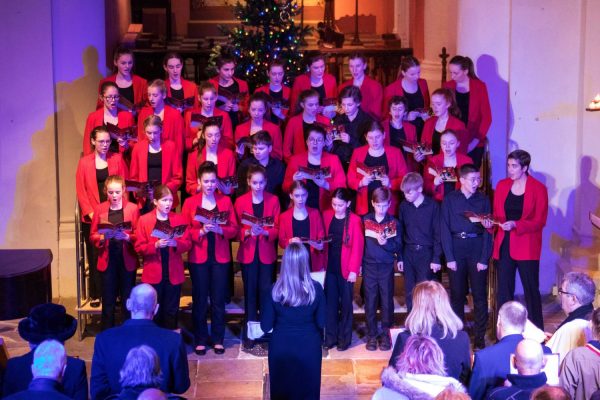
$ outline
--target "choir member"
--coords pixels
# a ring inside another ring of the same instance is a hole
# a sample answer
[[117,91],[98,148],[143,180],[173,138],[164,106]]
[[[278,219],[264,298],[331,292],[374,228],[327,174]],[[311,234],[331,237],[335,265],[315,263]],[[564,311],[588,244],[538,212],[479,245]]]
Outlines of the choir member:
[[[235,211],[242,224],[239,236],[240,243],[237,255],[237,259],[241,266],[244,289],[245,326],[242,335],[244,349],[251,349],[254,345],[254,341],[248,338],[246,329],[248,321],[259,321],[259,312],[262,306],[259,302],[269,291],[271,287],[275,264],[277,260],[277,245],[280,207],[278,197],[265,191],[267,183],[267,173],[264,167],[257,165],[252,165],[248,168],[247,177],[247,185],[250,190],[236,199],[235,206]],[[260,220],[254,221],[244,220],[244,212]],[[272,217],[272,224],[260,219]]]
[[318,104],[321,106],[320,111],[330,118],[335,114],[330,110],[322,108],[325,100],[335,100],[337,97],[337,85],[336,78],[332,75],[325,72],[326,67],[325,56],[320,53],[315,53],[307,57],[308,72],[296,77],[292,88],[290,105],[292,110],[296,109],[296,105],[301,101],[299,96],[306,90],[315,90],[318,95]]
[[[195,353],[199,355],[206,354],[208,343],[212,343],[215,354],[223,354],[225,350],[224,345],[225,323],[225,298],[227,290],[229,267],[231,260],[230,243],[238,234],[238,226],[235,212],[231,201],[228,197],[217,192],[218,179],[216,166],[211,161],[206,161],[198,167],[198,183],[201,188],[200,192],[187,199],[183,207],[182,212],[190,225],[190,233],[192,245],[189,255],[189,270],[192,281],[192,294],[193,298],[192,313],[194,332]],[[198,210],[214,213],[225,212],[221,217],[199,220],[196,216]],[[211,310],[211,336],[209,337],[207,322],[208,301],[209,297]]]
[[363,54],[359,53],[352,53],[349,57],[349,68],[352,78],[344,82],[339,87],[337,92],[341,93],[345,87],[353,86],[359,88],[362,96],[362,110],[368,114],[372,118],[376,120],[380,120],[382,116],[382,107],[381,103],[383,98],[383,88],[380,83],[366,74],[367,64],[367,60]]
[[90,239],[91,227],[95,208],[101,203],[107,201],[104,185],[107,178],[112,175],[128,176],[127,166],[120,154],[109,152],[111,140],[109,133],[103,125],[92,129],[90,136],[90,141],[95,151],[79,159],[76,175],[76,190],[81,216],[82,228],[86,249],[89,271],[89,288],[90,306],[95,307],[100,307],[101,287],[101,277],[97,269],[97,253]]
[[249,120],[237,126],[235,130],[234,139],[239,149],[239,142],[242,137],[252,137],[257,131],[266,130],[270,134],[273,143],[272,146],[273,149],[272,154],[273,157],[281,160],[283,155],[282,135],[279,126],[269,121],[264,118],[267,111],[268,99],[263,93],[258,93],[250,97],[248,111],[250,116]]
[[[182,169],[181,160],[174,143],[169,140],[161,141],[163,122],[159,116],[155,115],[150,115],[143,122],[142,126],[146,136],[134,148],[132,154],[130,177],[133,181],[150,183],[157,182],[167,186],[173,195],[173,209],[180,203],[176,194],[182,183]],[[148,193],[143,193],[138,196],[138,204],[142,209],[142,215],[151,210],[154,203],[153,192]]]
[[[384,145],[385,137],[384,129],[379,122],[373,121],[366,129],[365,137],[368,144],[357,148],[353,153],[348,172],[348,186],[357,191],[356,204],[356,214],[363,215],[373,210],[369,199],[376,188],[381,187],[390,188],[392,195],[390,212],[395,213],[399,204],[400,194],[400,187],[403,176],[407,173],[406,163],[399,149]],[[383,167],[386,174],[371,173],[364,168]]]
[[[142,257],[143,274],[140,280],[144,283],[151,284],[157,292],[157,302],[159,306],[154,319],[157,324],[164,328],[174,330],[178,329],[177,321],[182,284],[185,280],[182,254],[188,252],[192,246],[190,234],[185,217],[172,211],[174,207],[174,198],[173,193],[167,185],[162,184],[155,187],[153,204],[156,209],[140,217],[136,231],[135,251]],[[158,223],[162,227],[169,226],[174,229],[186,227],[181,236],[175,234],[159,237],[155,231]]]
[[228,113],[234,129],[241,122],[241,118],[246,114],[249,91],[247,82],[234,76],[236,62],[233,56],[225,54],[221,54],[216,60],[216,64],[218,75],[209,80],[217,90],[217,107]]
[[[312,208],[324,210],[330,208],[331,202],[330,193],[340,187],[346,187],[346,178],[342,166],[338,157],[323,151],[326,135],[324,129],[319,126],[313,126],[309,128],[307,142],[308,152],[296,155],[291,158],[287,167],[283,184],[283,191],[289,193],[293,185],[294,181],[301,181],[305,182],[308,193],[308,197],[306,201],[306,205]],[[300,171],[300,167],[308,168],[315,171],[311,172]],[[329,176],[323,173],[316,172],[322,170],[329,169]]]
[[[132,50],[124,47],[118,47],[114,53],[113,62],[116,69],[116,73],[101,80],[99,84],[99,94],[102,94],[101,89],[103,83],[108,81],[113,82],[117,85],[120,96],[133,104],[143,104],[147,98],[147,81],[143,78],[132,73],[134,65],[134,59]],[[102,108],[102,102],[98,101],[96,108]]]
[[[198,99],[198,88],[196,83],[182,78],[182,71],[184,64],[184,60],[180,54],[175,52],[168,52],[163,59],[163,68],[167,74],[165,82],[167,92],[167,96],[179,100],[184,100],[190,98],[194,100],[193,108],[197,108],[199,106]],[[180,113],[184,111],[183,109],[179,109]]]
[[460,114],[453,92],[448,89],[440,88],[433,92],[431,99],[431,103],[434,116],[426,121],[421,139],[423,144],[431,147],[434,155],[440,153],[440,143],[441,133],[448,129],[453,130],[458,136],[460,144],[458,151],[467,155],[467,146],[470,140],[464,124],[459,118]]
[[338,350],[343,351],[349,348],[352,338],[353,302],[353,288],[360,270],[364,246],[364,240],[362,223],[360,217],[350,211],[351,197],[349,190],[345,188],[337,188],[332,195],[332,209],[325,211],[323,216],[324,220],[325,231],[332,239],[327,248],[327,265],[325,281],[325,291],[327,308],[326,331],[324,346],[329,349],[337,345]]
[[454,91],[456,99],[461,115],[461,119],[466,126],[469,133],[470,142],[466,143],[469,155],[474,161],[477,168],[480,167],[484,151],[485,140],[492,121],[491,109],[486,84],[479,79],[475,74],[472,60],[468,57],[457,55],[451,59],[448,67],[452,80],[445,83],[444,87]]
[[[135,282],[137,269],[139,261],[133,245],[135,241],[135,231],[139,216],[139,210],[135,204],[127,202],[125,179],[121,176],[111,175],[105,180],[104,191],[109,199],[96,207],[92,223],[91,234],[91,239],[98,250],[98,262],[97,267],[102,277],[102,305],[101,324],[103,330],[115,326],[115,309],[117,298],[128,299]],[[108,230],[103,233],[99,232],[99,225],[108,223],[117,226],[123,223],[130,223],[129,228]],[[129,312],[122,302],[122,313],[125,318],[129,318]]]
[[425,159],[425,155],[420,152],[411,153],[404,150],[403,141],[414,143],[418,142],[415,126],[404,119],[408,109],[408,103],[405,97],[399,96],[392,96],[389,101],[388,114],[387,118],[382,123],[385,134],[385,145],[391,146],[400,149],[403,155],[409,171],[419,171],[420,167],[419,163]]
[[269,83],[260,87],[255,90],[255,93],[264,93],[270,96],[270,111],[268,119],[272,122],[280,126],[287,117],[290,105],[291,89],[283,84],[284,80],[285,64],[280,60],[275,60],[270,63],[268,73]]

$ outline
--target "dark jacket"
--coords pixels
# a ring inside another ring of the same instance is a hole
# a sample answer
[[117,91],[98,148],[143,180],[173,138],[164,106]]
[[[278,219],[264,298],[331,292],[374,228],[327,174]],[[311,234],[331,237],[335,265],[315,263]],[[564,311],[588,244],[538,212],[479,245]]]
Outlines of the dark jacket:
[[71,400],[72,398],[63,394],[59,391],[61,387],[60,383],[52,379],[42,378],[38,378],[32,380],[27,389],[14,394],[4,399],[19,400],[31,400],[35,399],[48,400]]
[[507,377],[508,381],[513,385],[509,387],[500,387],[492,390],[487,398],[491,400],[529,400],[531,395],[534,390],[546,384],[547,378],[544,372],[535,375],[523,376],[525,375],[509,374]]

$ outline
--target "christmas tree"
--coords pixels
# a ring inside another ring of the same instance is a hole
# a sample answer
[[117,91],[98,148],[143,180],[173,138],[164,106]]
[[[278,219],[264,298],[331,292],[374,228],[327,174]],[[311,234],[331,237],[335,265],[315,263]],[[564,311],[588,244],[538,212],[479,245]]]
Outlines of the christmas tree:
[[270,62],[276,59],[285,62],[286,81],[288,85],[295,77],[303,72],[302,53],[298,47],[310,28],[302,28],[295,23],[295,17],[300,14],[301,10],[296,0],[247,0],[242,3],[238,0],[234,7],[234,13],[242,26],[223,30],[228,35],[230,44],[237,59],[236,75],[248,81],[251,90],[268,82],[267,72]]

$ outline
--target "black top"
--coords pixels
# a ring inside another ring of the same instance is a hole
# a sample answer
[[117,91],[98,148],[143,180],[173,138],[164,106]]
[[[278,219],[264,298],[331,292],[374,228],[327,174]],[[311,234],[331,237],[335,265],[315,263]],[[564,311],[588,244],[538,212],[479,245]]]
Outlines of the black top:
[[359,109],[356,116],[351,122],[346,114],[337,114],[334,118],[334,125],[344,125],[345,130],[350,137],[350,142],[348,143],[353,149],[366,144],[366,141],[364,135],[369,123],[372,122],[372,118],[360,108]]
[[[170,248],[171,247],[167,246],[163,248],[160,248],[161,261],[162,275],[162,281],[169,282],[169,255],[170,257],[169,250]],[[169,225],[170,225],[170,222],[168,218],[167,220],[161,221]]]
[[[400,252],[401,248],[401,237],[398,233],[396,236],[388,239],[385,245],[381,246],[375,238],[369,237],[365,237],[365,243],[363,259],[363,264],[386,264],[393,263],[396,258],[396,254]],[[392,216],[387,213],[383,220],[377,223],[384,223],[392,220],[396,221],[396,225],[398,228],[398,221]],[[374,212],[371,212],[363,216],[363,221],[370,220],[376,221]]]
[[[277,92],[275,92],[270,89],[269,90],[269,94],[272,99],[277,100],[283,100],[283,89]],[[271,112],[269,116],[269,120],[274,123],[279,125],[280,124],[282,120],[281,120],[275,115]]]
[[152,153],[148,150],[148,155],[147,162],[148,172],[147,174],[149,183],[152,179],[162,183],[162,150],[156,153]]
[[466,126],[468,121],[469,115],[470,92],[462,93],[455,91],[458,108],[460,109],[461,114],[460,118]]
[[[309,132],[310,129],[312,128],[316,121],[312,123],[308,123],[303,120],[303,142],[305,143],[308,138]],[[304,147],[306,151],[306,144],[304,144]]]
[[324,83],[323,83],[319,86],[312,86],[312,89],[316,90],[318,92],[319,96],[319,104],[322,105],[323,105],[323,101],[326,97],[326,92],[324,87]]
[[[264,200],[257,204],[253,203],[252,202],[253,215],[256,217],[262,218],[264,213]],[[255,264],[259,262],[259,260],[258,239],[255,243],[256,247],[254,253],[254,262]]]
[[[207,232],[205,236],[207,240],[207,256],[208,254],[207,262],[213,262],[216,260],[215,255],[215,246],[216,242],[215,233],[213,232]],[[218,211],[218,208],[215,204],[215,207],[207,211]]]
[[[109,244],[109,263],[111,266],[113,262],[120,262],[123,258],[123,249],[122,242],[114,239],[110,239]],[[114,224],[118,224],[124,222],[124,214],[123,209],[115,210],[109,209],[108,215],[108,219],[110,223]]]
[[521,219],[523,210],[524,198],[524,194],[518,196],[513,193],[512,190],[509,190],[508,195],[505,201],[504,208],[507,221],[516,221]]
[[105,182],[108,177],[108,165],[107,167],[100,169],[96,168],[96,178],[99,196],[100,202],[103,202],[107,200],[107,196],[104,190],[104,188]]
[[449,193],[456,190],[456,182],[452,181],[448,182],[447,181],[442,183],[444,186],[444,197]]
[[118,90],[120,97],[123,97],[130,101],[133,105],[134,101],[134,95],[133,84],[128,87],[124,88],[118,87]]
[[347,216],[339,220],[334,214],[334,216],[330,224],[328,234],[332,236],[332,240],[329,244],[328,251],[328,263],[327,272],[339,275],[341,274],[341,254],[344,237],[344,229]]
[[[377,157],[372,157],[368,151],[364,163],[365,165],[370,167],[381,166],[385,166],[386,175],[390,174],[389,173],[389,165],[387,160],[387,156],[385,152],[381,156]],[[380,180],[373,180],[368,186],[368,199],[371,199],[372,194],[375,189],[382,186],[382,185]],[[368,201],[368,207],[369,212],[373,212],[373,207],[371,201]]]
[[[293,237],[301,237],[310,238],[310,220],[308,216],[303,220],[298,220],[294,217],[292,217],[292,229]],[[308,252],[310,258],[310,244],[303,244]]]
[[[267,180],[265,190],[267,192],[277,195],[282,206],[281,209],[288,208],[283,206],[288,204],[289,197],[282,189],[282,185],[285,174],[285,166],[281,160],[270,157],[266,167],[266,178]],[[247,178],[247,172],[250,165],[258,165],[259,163],[253,156],[245,159],[241,162],[238,168],[238,187],[236,191],[237,198],[248,191]]]
[[[226,87],[219,84],[218,90],[224,90],[234,94],[240,93],[239,84],[234,80],[232,85]],[[228,113],[230,117],[232,124],[233,130],[240,122],[238,117],[239,113],[235,111],[229,111]],[[218,108],[219,107],[224,104],[224,102],[218,99],[216,104]]]
[[[404,96],[406,99],[408,104],[407,113],[414,110],[419,109],[423,109],[425,106],[424,98],[419,86],[417,86],[417,91],[413,93],[410,93],[404,90]],[[420,117],[409,122],[416,127],[419,142],[421,138],[421,133],[423,129],[424,125],[424,121]]]
[[[439,223],[440,211],[440,207],[438,203],[428,196],[424,196],[423,202],[417,207],[412,203],[405,200],[401,202],[398,213],[399,225],[399,234],[402,238],[403,247],[406,249],[406,245],[421,245],[433,248],[433,255],[432,262],[439,263],[442,252],[440,240],[440,228]],[[399,255],[399,260],[402,260],[403,251]]]
[[[481,253],[478,262],[487,265],[492,252],[492,238],[489,232],[479,223],[471,223],[468,218],[464,216],[464,211],[470,211],[478,213],[487,214],[491,213],[491,205],[488,197],[478,191],[468,198],[464,195],[462,191],[458,190],[450,193],[446,195],[442,203],[442,219],[440,228],[442,247],[447,261],[451,262],[456,260],[454,256],[453,246],[454,240],[483,240]],[[481,235],[472,239],[457,239],[452,235],[462,233]]]
[[[319,209],[319,195],[320,189],[318,185],[316,185],[312,179],[306,179],[306,183],[308,194],[306,205],[312,208]],[[320,169],[320,164],[311,164],[309,161],[307,164],[308,168],[315,169]]]
[[441,136],[442,132],[437,131],[439,130],[434,130],[432,137],[432,150],[434,155],[439,154],[441,150]]
[[184,94],[183,87],[180,89],[173,89],[171,86],[171,97],[176,99],[183,100],[184,100]]
[[391,122],[389,124],[389,128],[390,142],[391,146],[401,149],[406,159],[406,157],[405,152],[404,152],[402,143],[399,141],[403,140],[406,141],[406,135],[404,130],[402,126],[399,130],[393,126]]

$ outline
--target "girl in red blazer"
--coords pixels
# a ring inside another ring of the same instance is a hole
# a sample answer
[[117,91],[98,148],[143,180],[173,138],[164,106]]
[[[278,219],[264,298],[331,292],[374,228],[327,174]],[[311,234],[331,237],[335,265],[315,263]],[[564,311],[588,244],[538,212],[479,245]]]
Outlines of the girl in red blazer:
[[[211,314],[211,339],[216,354],[222,354],[226,351],[223,345],[225,329],[225,297],[227,289],[229,266],[231,260],[230,243],[238,234],[238,225],[233,206],[229,198],[216,192],[218,179],[215,164],[207,161],[199,167],[199,183],[202,188],[201,192],[187,199],[183,207],[182,212],[190,225],[190,232],[192,243],[192,247],[189,254],[189,270],[192,281],[194,340],[196,354],[205,355],[209,339],[207,323],[208,300],[210,296]],[[226,220],[223,224],[214,222],[202,222],[195,217],[199,208],[208,211],[223,212],[227,213]]]
[[461,119],[466,126],[469,133],[470,140],[467,144],[469,157],[470,155],[478,169],[480,166],[484,151],[485,140],[492,121],[491,108],[486,84],[477,78],[475,74],[472,60],[468,57],[461,56],[457,55],[451,59],[448,67],[452,80],[444,83],[444,87],[453,90],[461,113]]
[[464,124],[458,117],[460,114],[453,93],[448,89],[441,88],[434,91],[432,95],[432,107],[434,116],[426,121],[423,131],[422,138],[422,143],[432,148],[434,155],[440,153],[440,141],[441,133],[448,129],[453,130],[458,136],[460,143],[458,151],[467,155],[467,145],[470,140]]
[[[181,286],[184,281],[184,268],[182,254],[188,252],[192,246],[190,231],[187,227],[188,223],[183,215],[172,212],[174,204],[174,196],[167,185],[159,185],[155,188],[154,211],[140,217],[136,231],[135,249],[142,258],[143,271],[141,279],[143,283],[151,284],[157,292],[157,301],[160,306],[155,317],[155,322],[162,327],[173,330],[177,330],[177,317],[181,292]],[[162,226],[169,225],[174,228],[182,226],[186,226],[184,233],[179,237],[175,235],[156,234],[155,228],[160,221]]]
[[[219,74],[209,80],[217,90],[218,99],[217,103],[217,107],[229,114],[232,123],[233,129],[239,124],[246,114],[248,104],[249,90],[247,82],[238,78],[234,77],[236,62],[234,57],[223,53],[216,61],[216,66]],[[233,94],[235,98],[231,98]]]
[[[452,191],[460,189],[460,183],[458,171],[465,164],[472,164],[471,158],[467,156],[457,152],[459,142],[456,133],[448,129],[441,134],[441,153],[429,158],[424,173],[424,187],[425,193],[431,196],[440,203],[446,194]],[[452,168],[454,177],[457,177],[456,181],[447,181],[441,171],[445,168]]]
[[217,189],[222,193],[227,195],[231,194],[234,190],[233,186],[225,184],[221,180],[225,178],[236,176],[236,157],[234,153],[220,144],[221,138],[221,132],[218,124],[214,121],[209,121],[202,127],[200,147],[193,153],[189,155],[186,171],[186,192],[193,196],[202,190],[198,180],[198,167],[208,160],[217,166]]
[[266,96],[262,93],[255,94],[250,98],[248,111],[250,116],[249,120],[237,126],[235,130],[234,139],[237,144],[241,138],[251,136],[258,131],[265,130],[270,134],[273,142],[271,156],[280,160],[281,160],[283,155],[282,146],[282,135],[279,126],[269,121],[264,119],[267,109],[268,102]]
[[215,107],[217,99],[217,91],[211,82],[202,82],[199,87],[199,95],[200,107],[189,110],[184,114],[185,134],[185,145],[186,151],[191,152],[197,148],[200,138],[203,124],[192,120],[193,115],[199,115],[205,117],[217,117],[222,119],[221,130],[223,137],[223,144],[229,148],[234,149],[233,130],[231,120],[228,113],[220,109]]
[[105,127],[101,126],[92,129],[90,135],[91,143],[95,152],[79,159],[76,175],[76,191],[81,214],[82,229],[86,246],[86,251],[90,273],[89,290],[90,303],[92,307],[99,307],[101,294],[101,277],[97,270],[97,253],[90,239],[91,225],[94,215],[94,211],[99,204],[107,200],[104,185],[107,178],[111,175],[119,175],[127,177],[128,173],[127,167],[120,154],[108,151],[111,141],[110,136]]
[[[101,95],[102,84],[109,81],[116,84],[119,91],[119,95],[126,99],[133,104],[141,104],[146,101],[147,87],[147,81],[139,76],[132,73],[134,65],[134,59],[132,50],[118,46],[114,53],[113,61],[116,71],[116,73],[101,80],[99,84],[99,94]],[[102,103],[99,99],[97,103],[97,109],[102,107]]]
[[318,113],[319,104],[318,99],[319,95],[317,91],[312,89],[302,92],[298,97],[296,109],[296,115],[289,120],[285,129],[283,147],[283,155],[285,163],[289,162],[292,155],[300,154],[306,152],[306,143],[307,128],[312,125],[317,124],[330,125],[330,120]]
[[353,298],[353,287],[360,270],[364,247],[364,239],[361,218],[350,211],[351,196],[348,190],[344,188],[337,188],[332,195],[332,210],[325,211],[323,215],[326,234],[332,237],[332,241],[327,245],[327,267],[325,281],[325,290],[327,309],[325,347],[330,348],[337,344],[337,349],[343,351],[350,347],[352,336]]
[[420,142],[424,123],[429,117],[428,113],[430,106],[430,96],[427,81],[419,77],[421,72],[419,60],[412,56],[405,56],[401,61],[399,79],[386,87],[384,91],[383,99],[384,115],[387,111],[386,107],[393,96],[401,96],[406,98],[408,102],[406,120],[412,123],[417,128],[417,136]]
[[[242,267],[242,275],[244,288],[245,325],[249,321],[259,321],[259,300],[271,289],[274,268],[277,258],[277,245],[280,208],[278,197],[264,191],[266,186],[266,169],[259,165],[252,165],[248,168],[247,179],[249,191],[238,198],[235,203],[236,214],[242,223],[239,236],[240,244],[238,249],[237,258]],[[267,226],[245,222],[244,213],[260,218],[269,217],[273,218],[273,223]],[[242,339],[244,348],[251,349],[255,343],[247,337],[247,332],[244,327]]]
[[293,182],[289,192],[292,206],[280,215],[279,236],[279,246],[284,249],[292,242],[302,243],[302,238],[309,239],[308,243],[303,243],[309,252],[312,271],[321,271],[325,269],[326,258],[324,252],[324,244],[322,240],[325,236],[322,218],[319,210],[305,206],[308,195],[306,184],[299,180]]
[[287,117],[290,104],[291,89],[283,84],[284,78],[285,64],[279,60],[275,60],[270,63],[268,74],[269,80],[269,84],[257,88],[254,93],[264,93],[268,95],[272,101],[269,108],[268,120],[280,126]]
[[374,119],[380,120],[382,116],[382,107],[381,103],[383,98],[383,88],[380,83],[366,74],[367,62],[365,56],[361,53],[354,53],[349,56],[349,68],[352,78],[342,83],[338,89],[338,94],[346,87],[352,85],[359,88],[362,96],[361,109]]
[[[352,189],[357,191],[356,204],[356,213],[362,216],[373,210],[372,205],[369,199],[373,191],[379,187],[385,187],[390,189],[392,193],[392,202],[389,211],[396,214],[400,200],[401,182],[404,176],[408,171],[403,157],[399,149],[384,145],[385,137],[384,129],[379,122],[375,121],[370,124],[365,135],[368,145],[357,148],[353,153],[348,172],[348,186]],[[365,175],[357,170],[364,170],[365,167],[385,167],[386,174],[378,176],[372,174]]]
[[[336,78],[332,75],[325,72],[326,66],[324,54],[316,53],[307,58],[308,73],[297,76],[292,87],[290,108],[295,111],[297,104],[301,101],[299,98],[302,92],[309,90],[314,90],[318,93],[319,99],[319,104],[323,106],[324,100],[329,99],[337,99],[337,85]],[[333,118],[335,114],[335,107],[321,107],[319,112],[329,118]]]
[[548,206],[548,196],[546,187],[540,182],[529,175],[531,157],[528,152],[521,150],[515,150],[508,155],[507,168],[509,177],[498,182],[495,193],[493,211],[494,218],[501,223],[494,225],[488,220],[484,225],[488,228],[496,227],[494,240],[493,257],[497,263],[498,282],[497,303],[499,308],[505,302],[513,300],[515,285],[515,274],[518,269],[523,286],[525,298],[529,318],[538,328],[543,329],[543,320],[541,300],[539,289],[539,272],[542,241],[542,232],[547,220]]
[[[138,256],[134,251],[135,236],[134,232],[136,228],[139,216],[139,210],[135,204],[127,203],[123,196],[126,191],[125,181],[122,176],[114,175],[108,177],[105,183],[104,191],[108,197],[108,201],[102,203],[95,209],[92,223],[91,240],[99,252],[97,268],[102,277],[102,330],[115,326],[115,308],[117,296],[127,300],[135,283]],[[131,227],[123,230],[118,230],[99,232],[99,225],[108,223],[115,225],[125,222],[130,222]],[[123,305],[122,310],[124,318],[129,318],[129,313]]]
[[[323,128],[319,126],[311,126],[308,132],[308,138],[306,142],[308,146],[308,152],[303,154],[296,155],[291,158],[287,167],[282,187],[284,192],[290,192],[294,182],[300,180],[305,182],[308,193],[308,197],[306,203],[308,207],[324,210],[329,208],[331,203],[330,193],[340,187],[346,187],[346,178],[342,166],[338,157],[323,151],[324,143],[326,139],[326,134]],[[311,169],[320,169],[329,168],[330,176],[326,178],[319,175],[311,175],[298,169],[301,167],[307,167]]]
[[[175,193],[173,207],[177,206],[179,201],[176,193],[182,183],[182,168],[180,156],[174,144],[169,140],[161,141],[162,127],[162,121],[159,116],[154,115],[150,115],[144,121],[142,126],[145,132],[145,138],[134,147],[132,154],[130,178],[135,181],[142,182],[150,182],[154,181],[168,186],[172,193]],[[138,203],[142,210],[142,215],[151,210],[154,199],[150,196],[138,196]]]
[[[89,114],[86,121],[83,139],[83,152],[85,156],[94,152],[93,148],[90,144],[90,134],[93,128],[108,124],[116,125],[121,129],[129,128],[134,125],[134,120],[131,113],[124,111],[118,111],[117,105],[120,96],[115,82],[104,82],[101,86],[99,99],[102,101],[103,107]],[[130,149],[130,142],[118,139],[111,143],[110,151],[123,153]]]
[[385,135],[384,145],[397,148],[401,151],[409,171],[417,172],[421,169],[419,163],[426,158],[422,153],[418,152],[412,153],[405,151],[402,141],[414,143],[418,143],[416,129],[414,125],[404,119],[408,105],[407,100],[401,96],[393,96],[389,101],[388,117],[382,123]]
[[145,136],[144,123],[149,116],[157,116],[162,120],[163,130],[162,128],[161,140],[164,141],[168,140],[174,143],[178,156],[182,158],[184,147],[184,124],[182,116],[178,110],[169,106],[164,103],[167,93],[165,82],[157,78],[149,84],[147,89],[149,106],[142,109],[138,116],[138,141],[143,140]]
[[[167,96],[178,100],[193,99],[193,108],[197,108],[199,104],[198,101],[198,90],[197,85],[193,82],[182,78],[182,69],[184,64],[183,59],[180,54],[173,52],[168,52],[163,59],[163,67],[167,75],[167,78],[165,82],[167,91]],[[178,109],[179,112],[183,114],[184,108]]]

